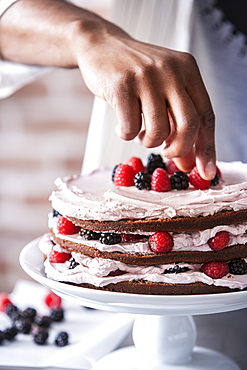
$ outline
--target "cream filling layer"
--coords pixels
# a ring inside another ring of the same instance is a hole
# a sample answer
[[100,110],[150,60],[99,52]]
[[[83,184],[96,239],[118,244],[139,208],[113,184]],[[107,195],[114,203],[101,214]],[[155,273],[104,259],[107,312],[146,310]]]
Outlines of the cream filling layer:
[[[209,229],[203,231],[187,233],[169,233],[173,236],[174,244],[173,251],[197,251],[204,252],[212,250],[207,243],[209,239],[215,236],[218,231],[225,231],[229,232],[230,238],[228,246],[247,243],[247,223],[243,223],[241,224],[228,226],[226,225],[222,225]],[[137,253],[146,254],[153,254],[146,239],[138,242],[130,243],[122,243],[111,245],[106,245],[96,240],[86,240],[81,237],[79,233],[71,235],[63,235],[58,233],[57,228],[57,224],[58,218],[56,217],[52,218],[52,213],[49,216],[49,228],[52,228],[55,235],[61,239],[95,248],[103,252],[117,252],[133,254]]]
[[[51,279],[58,281],[68,282],[78,284],[86,283],[99,287],[103,287],[109,284],[115,284],[119,282],[138,280],[142,279],[148,281],[159,283],[176,284],[190,284],[200,282],[205,284],[226,287],[233,289],[243,289],[247,287],[247,275],[234,275],[228,274],[220,279],[213,279],[199,271],[202,264],[193,264],[181,263],[178,265],[182,267],[186,266],[190,268],[188,272],[178,273],[164,274],[164,270],[174,267],[174,264],[170,264],[154,266],[134,266],[113,260],[98,258],[92,258],[72,251],[72,255],[79,264],[73,269],[69,269],[70,262],[60,263],[50,263],[48,257],[44,264],[46,276]],[[55,246],[50,239],[49,234],[46,234],[39,244],[41,250],[51,251],[54,248],[59,251],[61,247]],[[110,273],[119,270],[126,272],[122,275],[114,276],[109,276]],[[41,246],[45,244],[45,248]]]

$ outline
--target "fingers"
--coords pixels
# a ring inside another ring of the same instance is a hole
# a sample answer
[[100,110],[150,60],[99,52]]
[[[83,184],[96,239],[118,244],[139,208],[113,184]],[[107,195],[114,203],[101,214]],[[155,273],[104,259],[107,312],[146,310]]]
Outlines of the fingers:
[[159,146],[169,137],[171,130],[170,123],[168,117],[167,109],[163,93],[157,96],[157,92],[153,91],[153,93],[145,94],[142,98],[142,109],[145,126],[145,130],[141,131],[138,136],[139,142],[147,148],[151,148]]
[[196,164],[195,159],[195,152],[193,147],[188,154],[186,156],[178,158],[173,158],[173,160],[176,166],[182,171],[186,173],[190,172]]
[[207,92],[200,74],[199,70],[197,66],[195,66],[192,71],[192,73],[188,76],[190,83],[187,83],[187,90],[192,100],[200,121],[200,126],[197,137],[195,142],[196,154],[196,164],[198,168],[200,174],[204,179],[209,180],[213,179],[215,175],[216,171],[216,162],[215,139],[215,117],[211,103]]
[[[168,158],[174,158],[178,167],[186,172],[190,171],[196,162],[200,175],[205,179],[210,180],[215,176],[216,168],[216,160],[214,136],[215,120],[210,100],[204,85],[197,65],[193,57],[185,53],[180,53],[179,57],[172,55],[172,63],[164,64],[164,68],[152,69],[152,73],[148,70],[140,76],[133,74],[134,79],[131,84],[128,77],[128,85],[122,85],[121,93],[116,96],[113,106],[116,110],[119,124],[118,129],[119,136],[126,140],[131,140],[137,137],[140,143],[149,148],[160,146],[164,141],[165,147],[162,154]],[[142,116],[145,124],[145,129],[141,132]]]
[[140,104],[137,98],[127,98],[123,100],[120,100],[116,107],[116,115],[117,113],[118,124],[116,128],[116,132],[118,136],[124,140],[131,140],[135,138],[141,130],[142,120],[141,113]]

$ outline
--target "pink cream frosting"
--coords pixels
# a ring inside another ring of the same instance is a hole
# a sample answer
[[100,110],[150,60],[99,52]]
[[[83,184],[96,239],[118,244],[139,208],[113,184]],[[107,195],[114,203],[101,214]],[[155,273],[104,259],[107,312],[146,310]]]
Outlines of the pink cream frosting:
[[223,182],[220,184],[207,190],[196,190],[191,186],[186,190],[179,191],[175,190],[161,193],[147,190],[139,190],[133,186],[129,187],[116,187],[111,180],[112,169],[101,169],[84,176],[77,175],[58,178],[55,182],[57,190],[53,191],[50,197],[52,207],[65,216],[69,216],[87,220],[110,221],[117,221],[121,219],[144,219],[167,218],[181,216],[193,217],[210,215],[225,210],[232,210],[236,211],[240,210],[247,209],[247,165],[240,162],[230,162],[232,163],[219,162],[218,165],[222,173]]

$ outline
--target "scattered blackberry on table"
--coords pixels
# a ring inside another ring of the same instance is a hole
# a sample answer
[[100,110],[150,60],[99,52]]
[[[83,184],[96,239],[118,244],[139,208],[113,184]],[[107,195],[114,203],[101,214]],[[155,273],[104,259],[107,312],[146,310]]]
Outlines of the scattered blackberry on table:
[[54,217],[58,217],[62,216],[59,212],[54,209],[53,208],[53,212],[52,213],[54,219]]
[[36,344],[43,345],[45,344],[47,340],[49,335],[47,331],[41,328],[35,328],[32,333],[33,340]]
[[137,189],[142,190],[147,189],[145,190],[150,190],[151,188],[151,175],[149,173],[143,172],[141,171],[136,174],[134,179],[134,183]]
[[31,324],[29,321],[22,319],[20,319],[15,322],[15,326],[19,333],[28,334],[30,333],[32,325]]
[[170,178],[171,185],[172,189],[181,190],[185,190],[187,189],[189,185],[189,181],[188,177],[184,172],[180,171],[176,171]]
[[51,312],[50,317],[54,322],[59,322],[63,320],[64,318],[64,313],[63,309],[59,308],[55,309],[54,308]]
[[190,270],[187,266],[181,267],[180,266],[176,264],[175,266],[167,269],[165,269],[164,274],[165,274],[176,273],[174,274],[186,272]]
[[82,228],[79,233],[81,237],[82,237],[87,240],[99,240],[101,233],[96,232],[91,230],[84,229]]
[[66,346],[68,343],[68,341],[69,337],[67,332],[60,332],[55,338],[55,344],[60,347]]
[[103,244],[110,245],[117,244],[121,242],[121,236],[120,234],[112,233],[101,233],[101,235],[99,241]]
[[73,269],[80,264],[77,262],[76,261],[73,257],[68,261],[70,262],[69,269]]
[[0,345],[3,341],[4,340],[6,339],[5,336],[5,335],[3,331],[0,331]]
[[243,275],[247,274],[247,264],[244,259],[238,258],[239,259],[234,259],[230,261],[228,265],[229,267],[229,273],[233,274],[234,275]]
[[152,174],[156,168],[164,168],[162,169],[166,170],[166,166],[162,159],[161,155],[157,154],[150,154],[147,159],[146,171],[150,174]]
[[14,305],[8,305],[6,311],[6,313],[14,323],[15,321],[20,319],[21,315],[20,311],[18,307]]
[[48,328],[50,326],[51,322],[51,318],[48,316],[36,315],[34,319],[34,321],[37,325],[41,327]]
[[25,319],[34,319],[34,318],[36,314],[36,310],[34,308],[28,307],[28,308],[21,312],[21,317]]
[[11,341],[13,340],[18,333],[18,331],[16,327],[14,326],[13,326],[9,328],[6,328],[3,332],[5,336],[5,339]]

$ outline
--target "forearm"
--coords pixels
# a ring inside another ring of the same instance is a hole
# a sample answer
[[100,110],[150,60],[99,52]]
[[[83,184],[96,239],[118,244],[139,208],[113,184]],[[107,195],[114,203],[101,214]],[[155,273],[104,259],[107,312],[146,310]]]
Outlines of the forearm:
[[[3,15],[1,19],[1,55],[3,59],[26,64],[45,65],[61,67],[78,67],[78,52],[77,47],[86,50],[99,41],[97,39],[106,33],[111,32],[112,24],[92,13],[86,10],[60,0],[19,0],[10,7]],[[117,27],[113,30],[116,32]]]

